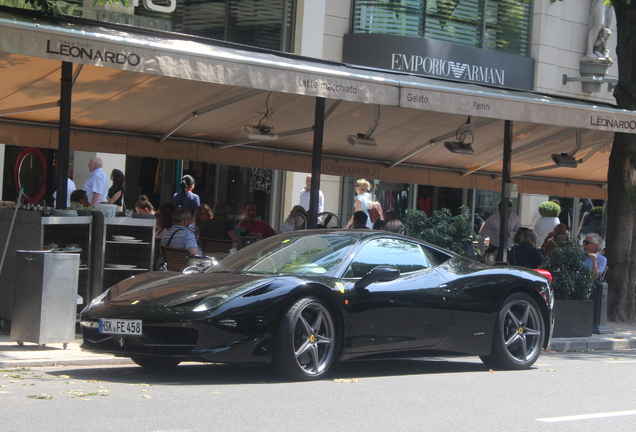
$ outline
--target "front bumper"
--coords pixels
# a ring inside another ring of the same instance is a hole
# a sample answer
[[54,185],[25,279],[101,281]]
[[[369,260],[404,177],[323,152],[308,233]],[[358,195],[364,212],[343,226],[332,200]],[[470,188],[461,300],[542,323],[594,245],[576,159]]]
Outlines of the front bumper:
[[102,334],[98,332],[98,320],[83,318],[80,323],[83,341],[81,348],[87,351],[124,357],[134,357],[139,356],[177,359],[183,361],[232,363],[270,362],[272,357],[271,335],[267,333],[251,335],[243,335],[233,331],[228,331],[211,324],[193,321],[179,322],[152,322],[144,321],[142,335]]

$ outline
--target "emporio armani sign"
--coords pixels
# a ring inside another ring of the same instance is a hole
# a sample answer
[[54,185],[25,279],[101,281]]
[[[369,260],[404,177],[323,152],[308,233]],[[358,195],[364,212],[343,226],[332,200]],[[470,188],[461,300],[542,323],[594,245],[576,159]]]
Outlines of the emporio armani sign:
[[426,56],[391,53],[391,69],[410,72],[418,74],[423,74],[474,82],[501,86],[505,86],[505,70],[484,66],[458,62]]

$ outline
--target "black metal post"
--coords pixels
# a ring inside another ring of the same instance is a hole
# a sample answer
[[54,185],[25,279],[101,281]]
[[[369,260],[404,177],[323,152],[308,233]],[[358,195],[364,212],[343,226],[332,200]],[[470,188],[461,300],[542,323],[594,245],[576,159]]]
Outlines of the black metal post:
[[66,208],[67,198],[68,193],[67,186],[67,180],[69,168],[70,152],[71,105],[72,97],[73,64],[69,62],[62,62],[59,122],[58,148],[57,163],[57,178],[56,209],[62,209]]
[[312,174],[310,197],[310,208],[308,214],[308,219],[307,224],[309,229],[315,229],[317,225],[319,198],[320,179],[322,164],[322,152],[324,131],[325,99],[321,97],[317,97],[315,107],[314,135],[314,139],[312,155],[312,161],[311,176]]
[[600,282],[596,281],[594,284],[593,293],[594,306],[593,327],[593,334],[611,334],[615,333],[607,326],[607,310],[608,288],[608,284],[605,282]]
[[500,216],[500,224],[499,247],[496,254],[496,261],[503,261],[506,254],[508,239],[509,205],[509,199],[506,195],[506,187],[508,183],[511,183],[511,158],[512,140],[513,126],[512,121],[506,120],[505,122],[503,146],[502,175],[501,203]]

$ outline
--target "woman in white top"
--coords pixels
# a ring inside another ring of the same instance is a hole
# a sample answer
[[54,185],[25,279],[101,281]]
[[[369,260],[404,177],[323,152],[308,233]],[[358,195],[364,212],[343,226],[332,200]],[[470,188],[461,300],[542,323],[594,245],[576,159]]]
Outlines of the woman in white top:
[[[373,224],[370,219],[368,210],[371,205],[371,197],[369,191],[371,186],[369,182],[364,179],[357,179],[355,189],[357,194],[354,201],[355,208],[354,213],[357,211],[361,211],[365,212],[368,218],[367,221],[367,228],[372,229]],[[349,228],[353,222],[353,216],[352,216],[344,228]]]

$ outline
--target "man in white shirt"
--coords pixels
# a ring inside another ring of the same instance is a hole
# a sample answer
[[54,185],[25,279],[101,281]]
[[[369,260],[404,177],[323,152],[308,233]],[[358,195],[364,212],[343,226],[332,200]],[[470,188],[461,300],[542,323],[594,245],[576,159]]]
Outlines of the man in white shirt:
[[83,189],[86,191],[90,205],[91,206],[101,202],[106,202],[108,197],[108,179],[102,168],[104,164],[100,158],[92,158],[89,162],[88,167],[91,175],[84,185]]
[[[480,237],[478,241],[479,249],[484,253],[492,254],[499,249],[499,237],[501,218],[500,213],[503,202],[499,202],[498,207],[498,211],[487,219],[482,226],[479,233]],[[506,248],[510,248],[513,244],[514,237],[521,225],[519,216],[515,213],[513,213],[511,203],[509,203],[508,210],[509,217],[508,222],[508,229],[507,244]],[[486,238],[490,238],[488,250],[484,250],[484,242]]]
[[[299,203],[308,213],[310,205],[311,184],[312,176],[308,175],[306,179],[306,186],[302,189],[300,193]],[[324,198],[323,193],[319,190],[318,210],[318,214],[323,213],[323,206]]]
[[[72,192],[76,190],[76,186],[71,178],[67,178],[67,187],[66,204],[66,208],[70,207],[70,197]],[[57,192],[56,190],[53,194],[54,203],[53,201],[53,207],[57,208],[56,201]]]

